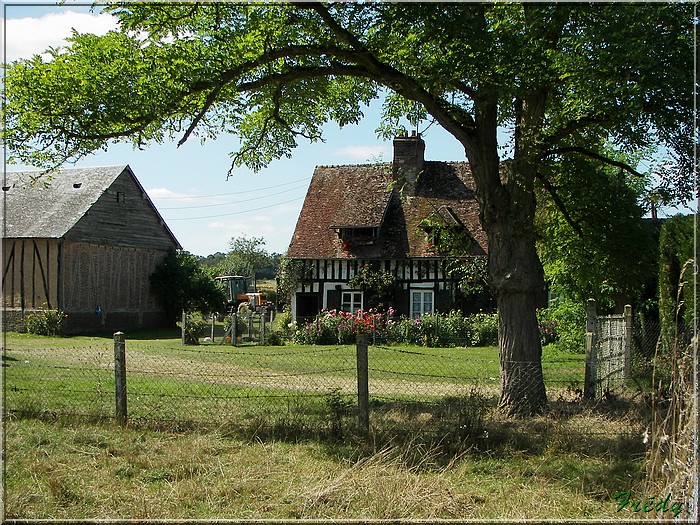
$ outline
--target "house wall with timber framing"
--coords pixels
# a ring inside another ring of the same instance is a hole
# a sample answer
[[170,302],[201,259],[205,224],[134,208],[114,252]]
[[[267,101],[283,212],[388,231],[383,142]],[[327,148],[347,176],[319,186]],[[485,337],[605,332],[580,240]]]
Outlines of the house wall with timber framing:
[[[349,283],[365,265],[388,272],[396,277],[397,287],[390,304],[399,315],[411,316],[418,312],[412,293],[431,294],[431,312],[449,312],[457,303],[457,286],[445,270],[446,260],[438,258],[414,258],[397,260],[327,259],[300,259],[300,282],[291,304],[293,314],[297,322],[309,322],[322,310],[348,310],[348,303],[343,301],[343,293],[357,292],[361,294],[359,307],[366,310],[377,306],[371,302],[371,296],[364,290],[355,288]],[[426,295],[420,297],[422,309],[426,307],[425,301]],[[352,307],[358,306],[354,301]],[[421,309],[420,313],[427,313]]]

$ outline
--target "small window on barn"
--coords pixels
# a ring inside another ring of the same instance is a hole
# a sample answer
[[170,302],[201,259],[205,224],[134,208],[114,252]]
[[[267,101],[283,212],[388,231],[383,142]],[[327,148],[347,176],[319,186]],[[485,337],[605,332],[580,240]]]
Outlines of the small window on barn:
[[125,203],[125,193],[123,192],[117,192],[117,202],[120,203]]

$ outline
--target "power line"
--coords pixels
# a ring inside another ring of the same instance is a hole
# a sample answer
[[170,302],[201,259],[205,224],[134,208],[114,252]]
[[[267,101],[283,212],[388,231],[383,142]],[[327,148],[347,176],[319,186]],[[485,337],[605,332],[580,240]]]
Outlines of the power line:
[[293,199],[274,204],[251,209],[228,213],[205,216],[193,217],[180,217],[176,218],[164,219],[167,221],[190,220],[194,220],[214,218],[224,217],[248,213],[271,208],[285,204],[298,201],[304,199],[304,195]]
[[189,196],[174,196],[152,197],[153,200],[186,199],[201,199],[213,197],[239,195],[276,188],[293,184],[303,181],[305,182],[311,180],[311,177],[304,177],[306,178],[298,179],[284,183],[266,187],[253,189],[245,191],[226,193],[205,195]]
[[[210,204],[176,207],[159,207],[158,210],[178,210],[202,208],[206,208],[222,206],[227,206],[246,203],[252,201],[263,199],[277,195],[291,192],[300,188],[306,187],[306,184],[302,184],[289,189],[274,193],[257,197],[254,197],[243,200],[235,201],[231,201],[223,203]],[[246,194],[250,192],[242,192]]]

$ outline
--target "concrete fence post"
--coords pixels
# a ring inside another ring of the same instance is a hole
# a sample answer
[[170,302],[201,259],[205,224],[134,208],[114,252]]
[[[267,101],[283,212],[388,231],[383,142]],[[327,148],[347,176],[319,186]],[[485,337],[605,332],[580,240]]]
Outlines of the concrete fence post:
[[595,399],[596,387],[596,349],[597,345],[596,336],[596,301],[590,298],[587,303],[586,334],[586,356],[585,369],[584,392],[584,399],[591,400]]
[[369,399],[368,376],[368,338],[367,334],[358,334],[356,338],[356,354],[358,405],[358,428],[360,432],[367,434],[369,431]]
[[125,337],[124,333],[118,331],[114,336],[115,376],[115,412],[117,423],[121,426],[125,426],[127,422],[127,400],[126,377]]

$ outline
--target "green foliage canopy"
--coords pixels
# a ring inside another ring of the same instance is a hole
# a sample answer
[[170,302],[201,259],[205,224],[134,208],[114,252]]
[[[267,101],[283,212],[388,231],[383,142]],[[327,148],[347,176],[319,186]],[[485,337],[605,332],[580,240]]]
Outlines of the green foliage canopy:
[[[654,274],[656,264],[655,245],[652,228],[641,219],[645,212],[639,204],[643,190],[643,180],[612,166],[599,166],[588,158],[562,159],[557,171],[548,177],[557,187],[557,198],[561,201],[561,205],[545,198],[539,199],[536,221],[540,238],[538,249],[548,279],[559,292],[582,304],[589,298],[595,298],[600,305],[613,305],[616,300],[630,301],[638,297],[649,277]],[[583,180],[579,173],[588,173]]]
[[[12,159],[48,166],[79,158],[114,141],[129,141],[139,148],[149,142],[177,139],[182,143],[193,135],[205,140],[229,132],[241,138],[241,146],[234,154],[234,164],[260,169],[275,158],[290,155],[299,138],[321,140],[323,124],[333,120],[342,125],[361,120],[363,104],[386,93],[382,135],[393,135],[405,115],[412,121],[432,116],[462,141],[473,142],[485,123],[478,104],[486,100],[496,104],[498,122],[520,133],[518,139],[536,142],[539,160],[597,153],[585,146],[592,137],[610,137],[620,148],[634,151],[641,145],[666,142],[683,168],[689,168],[691,147],[689,89],[692,84],[691,6],[661,4],[640,6],[571,4],[321,4],[157,4],[120,2],[106,8],[120,19],[121,30],[98,36],[74,33],[69,48],[50,49],[48,61],[38,56],[9,65],[7,73],[6,139]],[[525,95],[541,93],[546,118],[530,123],[522,121]],[[682,173],[675,171],[676,181],[681,187]]]

